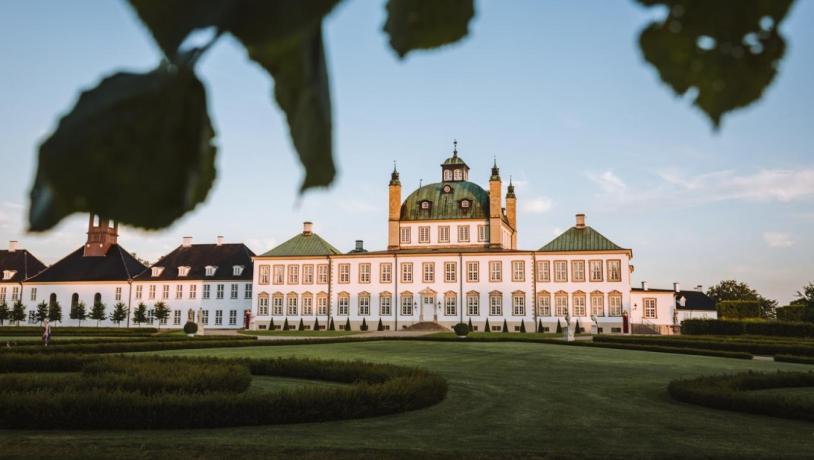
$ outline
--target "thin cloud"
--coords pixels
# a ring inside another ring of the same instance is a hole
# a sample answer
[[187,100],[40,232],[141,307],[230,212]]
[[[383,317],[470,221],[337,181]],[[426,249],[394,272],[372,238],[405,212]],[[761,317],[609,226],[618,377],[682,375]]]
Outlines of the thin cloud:
[[528,213],[534,213],[539,214],[544,213],[548,211],[552,208],[554,204],[553,200],[549,197],[543,196],[538,196],[540,197],[533,198],[523,203],[523,210]]
[[789,233],[781,232],[765,232],[763,235],[764,240],[770,248],[786,248],[790,247],[794,245],[794,241]]

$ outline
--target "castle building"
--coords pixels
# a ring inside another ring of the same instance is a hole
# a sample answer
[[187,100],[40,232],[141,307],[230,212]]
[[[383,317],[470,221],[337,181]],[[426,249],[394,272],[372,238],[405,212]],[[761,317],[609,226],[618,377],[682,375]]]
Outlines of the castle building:
[[17,301],[22,301],[24,293],[24,281],[32,276],[37,274],[46,268],[42,262],[27,250],[18,248],[18,241],[10,241],[8,249],[0,250],[0,305],[5,305],[10,309]]

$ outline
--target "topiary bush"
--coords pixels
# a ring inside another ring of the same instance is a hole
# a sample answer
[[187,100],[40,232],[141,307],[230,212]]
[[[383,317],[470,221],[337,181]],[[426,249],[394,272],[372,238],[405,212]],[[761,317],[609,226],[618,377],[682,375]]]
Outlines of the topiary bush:
[[301,318],[299,322],[298,329],[296,330],[300,331],[304,331],[305,329],[305,327],[303,319]]
[[197,324],[191,321],[187,321],[189,322],[186,322],[183,328],[183,331],[187,334],[194,334],[197,332],[198,328]]
[[484,328],[484,332],[491,332],[491,328],[490,325],[489,320],[487,317]]
[[466,337],[470,331],[469,326],[465,323],[460,323],[454,324],[453,329],[454,333],[459,337]]
[[378,322],[377,331],[385,331],[384,327],[381,317]]
[[509,332],[507,322],[504,318],[503,326],[502,327],[502,331],[503,333],[507,333]]
[[347,318],[346,323],[344,329],[344,330],[349,331],[351,330],[351,324],[349,318]]
[[521,333],[525,333],[527,332],[525,326],[524,320],[521,320],[520,331]]
[[563,333],[562,332],[562,328],[561,323],[558,317],[557,322],[556,333],[559,334]]
[[360,331],[366,331],[368,330],[368,326],[364,317],[361,325],[360,326]]

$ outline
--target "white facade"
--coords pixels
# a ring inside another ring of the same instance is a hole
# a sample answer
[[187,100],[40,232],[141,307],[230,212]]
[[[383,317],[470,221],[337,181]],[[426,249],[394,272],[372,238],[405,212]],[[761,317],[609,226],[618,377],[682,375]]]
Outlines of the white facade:
[[[35,319],[35,314],[38,304],[44,302],[50,305],[55,301],[59,303],[62,311],[62,321],[57,325],[72,326],[80,326],[80,321],[69,319],[71,305],[74,300],[84,302],[86,315],[89,315],[96,300],[100,300],[106,307],[105,311],[108,318],[113,310],[115,304],[121,302],[128,306],[131,301],[131,282],[122,281],[100,282],[60,282],[38,283],[24,283],[22,301],[26,307],[28,324],[39,324]],[[86,319],[81,322],[81,326],[94,326],[98,323],[94,320]],[[117,326],[111,321],[107,319],[100,322],[99,326]],[[126,319],[121,325],[126,326]]]
[[[200,310],[202,326],[214,328],[244,328],[244,313],[251,307],[252,291],[252,283],[248,281],[218,280],[204,281],[199,280],[181,281],[160,281],[138,280],[133,282],[133,309],[143,302],[149,311],[154,309],[156,302],[162,302],[171,310],[168,319],[159,325],[180,328],[188,321],[197,321],[196,316]],[[158,322],[153,320],[152,327],[158,326]]]

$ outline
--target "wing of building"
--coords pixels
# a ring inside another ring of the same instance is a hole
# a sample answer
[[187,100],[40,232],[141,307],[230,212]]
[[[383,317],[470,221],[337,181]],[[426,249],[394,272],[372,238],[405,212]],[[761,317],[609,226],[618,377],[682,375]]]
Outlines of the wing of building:
[[3,304],[9,305],[22,299],[24,288],[23,282],[30,277],[39,273],[47,267],[42,262],[27,250],[18,248],[17,241],[10,241],[7,250],[0,250],[0,305]]

